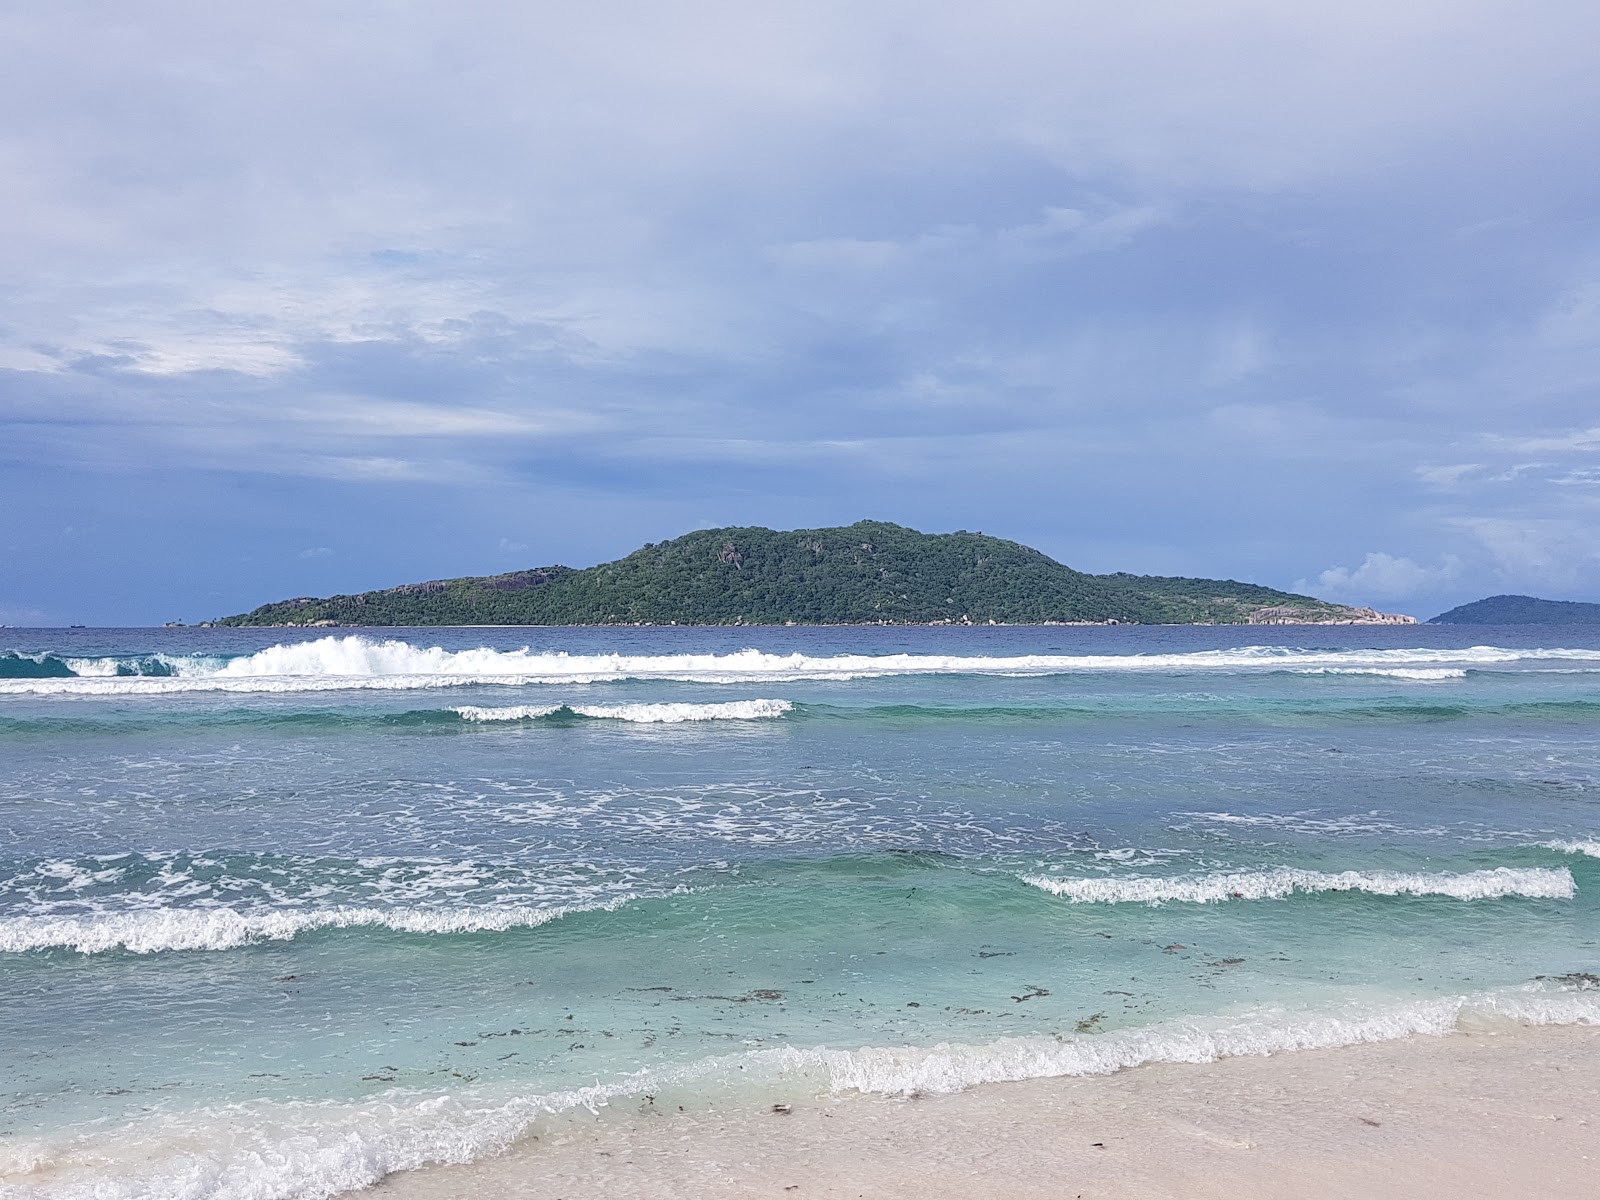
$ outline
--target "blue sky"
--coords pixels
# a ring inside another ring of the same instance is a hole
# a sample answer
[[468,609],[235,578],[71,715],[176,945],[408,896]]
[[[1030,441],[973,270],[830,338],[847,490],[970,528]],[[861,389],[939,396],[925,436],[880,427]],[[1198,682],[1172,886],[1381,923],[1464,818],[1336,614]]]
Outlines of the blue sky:
[[1600,600],[1600,71],[1600,7],[1576,3],[1054,3],[306,4],[11,5],[0,19],[0,621],[16,624],[192,622],[275,599],[558,562],[584,566],[702,525],[818,526],[868,517],[1013,536],[1081,569],[1232,576],[1423,616],[1494,591]]

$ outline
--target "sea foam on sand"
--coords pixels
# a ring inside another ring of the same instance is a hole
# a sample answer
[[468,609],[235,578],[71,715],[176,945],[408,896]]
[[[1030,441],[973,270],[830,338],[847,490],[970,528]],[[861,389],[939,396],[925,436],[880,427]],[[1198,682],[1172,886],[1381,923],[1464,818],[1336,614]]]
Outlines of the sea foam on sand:
[[[1097,1035],[1009,1038],[981,1045],[758,1050],[560,1091],[529,1094],[464,1087],[430,1094],[396,1088],[365,1101],[238,1105],[186,1113],[169,1109],[113,1131],[100,1128],[0,1141],[0,1195],[38,1195],[60,1200],[321,1200],[433,1163],[473,1164],[461,1173],[443,1171],[386,1182],[384,1194],[440,1200],[467,1195],[538,1197],[744,1196],[764,1193],[754,1183],[760,1172],[791,1173],[807,1162],[825,1164],[835,1183],[865,1184],[881,1164],[827,1152],[830,1137],[870,1138],[877,1118],[864,1121],[860,1098],[947,1096],[979,1085],[1131,1074],[1126,1068],[1276,1057],[1282,1052],[1359,1046],[1470,1029],[1514,1030],[1523,1025],[1600,1025],[1600,992],[1579,981],[1316,1013],[1270,1010],[1223,1020],[1176,1022]],[[1082,1146],[1089,1137],[1023,1106],[988,1108],[968,1102],[961,1109],[978,1115],[959,1132],[950,1129],[942,1152],[949,1163],[919,1196],[995,1195],[994,1182],[973,1166],[972,1154],[1020,1122],[1038,1149],[1070,1135]],[[781,1140],[750,1151],[731,1174],[713,1144],[682,1141],[706,1126],[708,1110],[724,1132],[798,1106],[841,1117],[813,1130],[818,1144]],[[680,1103],[690,1115],[663,1136],[675,1143],[675,1170],[690,1172],[680,1188],[648,1174],[621,1188],[611,1170]],[[1522,1104],[1544,1102],[1560,1113],[1565,1103],[1529,1072],[1507,1075],[1496,1092]],[[1600,1096],[1600,1042],[1582,1041],[1588,1055],[1571,1081]],[[546,1158],[550,1144],[574,1144],[592,1143],[577,1161]],[[499,1162],[478,1162],[520,1142],[517,1155]],[[1402,1046],[1390,1054],[1390,1075],[1409,1060]],[[923,1111],[916,1105],[899,1111],[914,1129]],[[1271,1069],[1259,1073],[1264,1087],[1278,1089]],[[594,1149],[606,1149],[619,1162],[602,1164]],[[1502,1195],[1563,1195],[1531,1188]],[[883,1186],[858,1194],[905,1195]],[[1427,1105],[1430,1084],[1410,1092]],[[1335,1057],[1326,1070],[1343,1079]],[[1528,1062],[1542,1062],[1535,1042]]]
[[839,1196],[931,1200],[1099,1198],[1269,1200],[1463,1200],[1468,1197],[1586,1200],[1595,1194],[1596,1130],[1600,1128],[1600,1028],[1500,1028],[1491,1033],[1417,1038],[1287,1055],[1236,1057],[1201,1066],[1165,1062],[1106,1078],[1064,1077],[982,1087],[915,1103],[849,1096],[787,1103],[760,1113],[692,1112],[660,1119],[588,1126],[519,1145],[503,1157],[392,1176],[372,1192],[384,1200],[450,1200],[474,1194],[514,1200],[655,1200],[659,1197],[731,1200],[754,1196]]

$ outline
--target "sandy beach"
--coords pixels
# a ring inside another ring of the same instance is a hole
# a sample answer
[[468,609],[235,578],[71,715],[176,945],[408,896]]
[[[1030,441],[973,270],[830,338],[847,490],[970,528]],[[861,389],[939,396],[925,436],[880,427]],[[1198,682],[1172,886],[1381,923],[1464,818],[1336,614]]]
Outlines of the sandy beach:
[[1457,1034],[1193,1065],[1152,1065],[1106,1077],[1035,1080],[910,1101],[843,1096],[824,1103],[794,1103],[789,1113],[679,1113],[630,1122],[596,1121],[593,1127],[526,1140],[496,1159],[400,1174],[361,1194],[376,1200],[437,1200],[474,1196],[573,1200],[660,1197],[1003,1197],[1007,1200],[1330,1197],[1592,1197],[1600,1184],[1600,1028],[1506,1026]]

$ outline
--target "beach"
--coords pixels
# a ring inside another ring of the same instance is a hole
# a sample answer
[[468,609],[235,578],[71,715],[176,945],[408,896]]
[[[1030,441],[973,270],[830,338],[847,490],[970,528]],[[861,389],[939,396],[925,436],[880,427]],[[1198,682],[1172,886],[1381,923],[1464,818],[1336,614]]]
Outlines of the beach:
[[1060,1078],[981,1086],[957,1094],[912,1100],[844,1096],[792,1106],[791,1112],[678,1112],[563,1132],[470,1165],[430,1168],[394,1177],[360,1194],[376,1200],[442,1200],[491,1195],[505,1200],[790,1197],[1049,1200],[1141,1200],[1327,1198],[1592,1197],[1600,1164],[1600,1027],[1532,1028],[1508,1025],[1465,1033],[1198,1064],[1156,1064],[1098,1078]]
[[321,1200],[371,1189],[397,1196],[1146,1196],[1327,1194],[1574,1195],[1600,1023],[1599,633],[1559,627],[883,627],[9,631],[0,659],[0,746],[8,767],[0,858],[0,1194],[55,1200]]
[[1567,1200],[1600,1192],[1600,712],[1600,69],[1600,3],[813,3],[63,2],[5,6],[0,416],[0,1200]]

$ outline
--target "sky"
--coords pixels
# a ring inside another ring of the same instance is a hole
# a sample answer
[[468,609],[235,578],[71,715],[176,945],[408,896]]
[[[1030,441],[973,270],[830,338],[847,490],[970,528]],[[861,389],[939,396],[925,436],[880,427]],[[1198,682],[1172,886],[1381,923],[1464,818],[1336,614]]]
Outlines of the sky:
[[618,3],[53,3],[0,7],[0,622],[32,625],[194,622],[277,600],[548,564],[589,565],[702,526],[822,527],[867,518],[1012,537],[1082,570],[1234,577],[1423,617],[1493,592],[1600,601],[1600,12],[1594,3],[985,0]]

